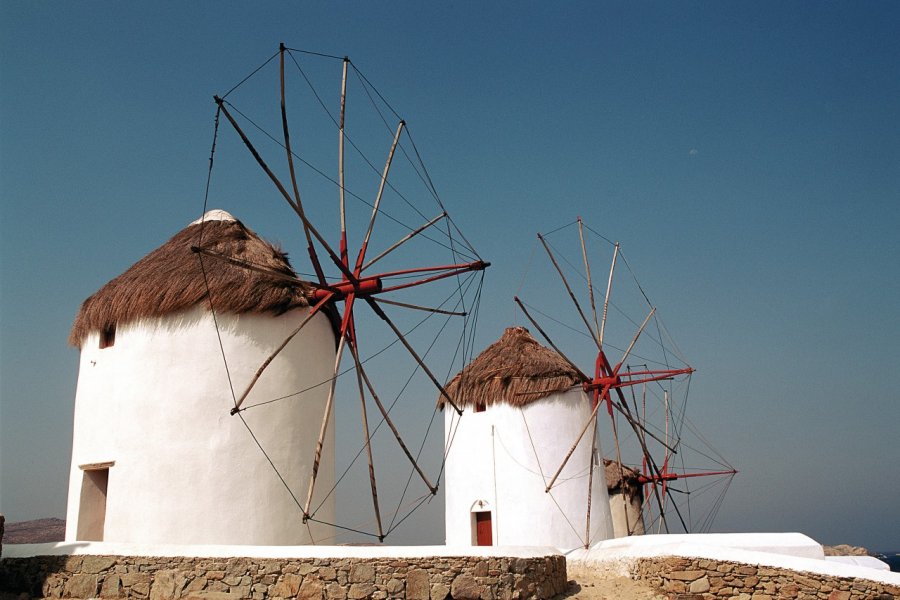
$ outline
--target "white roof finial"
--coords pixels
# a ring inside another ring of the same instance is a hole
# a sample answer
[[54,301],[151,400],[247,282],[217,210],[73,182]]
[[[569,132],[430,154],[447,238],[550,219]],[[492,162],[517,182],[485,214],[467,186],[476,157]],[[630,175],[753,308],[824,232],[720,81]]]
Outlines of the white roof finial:
[[201,222],[208,221],[237,221],[229,212],[219,209],[213,209],[206,212],[200,219],[193,221],[190,225],[200,224]]

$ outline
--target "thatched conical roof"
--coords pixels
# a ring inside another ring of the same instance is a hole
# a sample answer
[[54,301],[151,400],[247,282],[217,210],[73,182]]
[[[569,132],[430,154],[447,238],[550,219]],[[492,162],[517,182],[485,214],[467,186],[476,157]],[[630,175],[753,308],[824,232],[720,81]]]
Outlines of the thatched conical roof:
[[202,271],[197,255],[190,248],[199,244],[202,226],[202,246],[210,250],[292,276],[296,276],[289,263],[287,254],[264,240],[225,211],[210,211],[202,219],[190,224],[164,244],[147,255],[84,301],[73,325],[68,342],[78,348],[90,331],[102,331],[114,325],[174,313],[202,303],[208,306],[210,294],[216,311],[232,313],[269,313],[277,315],[299,306],[309,306],[306,294],[312,287],[280,280],[209,257],[204,258]]
[[[543,346],[532,337],[528,330],[522,327],[507,328],[499,340],[492,344],[451,380],[445,388],[458,407],[479,404],[506,403],[513,406],[522,406],[568,389],[581,382],[578,372],[557,353]],[[439,399],[439,405],[442,409],[446,400],[442,395]]]
[[605,475],[608,491],[614,491],[623,490],[632,495],[641,490],[641,485],[639,479],[641,475],[639,471],[613,460],[604,458]]

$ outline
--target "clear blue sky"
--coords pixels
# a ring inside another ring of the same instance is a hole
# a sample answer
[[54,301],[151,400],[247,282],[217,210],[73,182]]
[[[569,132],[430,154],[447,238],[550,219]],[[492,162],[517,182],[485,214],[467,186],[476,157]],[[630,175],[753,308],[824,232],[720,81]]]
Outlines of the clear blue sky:
[[[276,50],[278,43],[352,58],[410,122],[443,198],[467,236],[493,266],[488,274],[479,337],[483,348],[517,320],[512,301],[534,244],[534,234],[580,216],[624,244],[683,351],[699,370],[691,387],[696,422],[740,471],[715,525],[721,531],[802,531],[825,543],[848,543],[889,550],[900,546],[898,443],[900,334],[900,7],[895,3],[490,3],[65,3],[6,1],[0,4],[0,328],[0,507],[9,521],[64,515],[78,353],[66,345],[67,332],[82,300],[197,216],[202,202],[214,110],[212,99]],[[240,215],[266,236],[255,215]]]

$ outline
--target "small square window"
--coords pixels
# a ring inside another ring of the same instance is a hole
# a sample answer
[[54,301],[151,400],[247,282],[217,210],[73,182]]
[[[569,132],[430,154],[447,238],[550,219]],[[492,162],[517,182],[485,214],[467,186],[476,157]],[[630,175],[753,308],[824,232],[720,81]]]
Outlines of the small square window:
[[102,349],[113,346],[115,342],[116,331],[116,327],[115,323],[113,323],[104,328],[100,333],[99,348]]
[[479,413],[479,412],[483,412],[487,409],[485,403],[481,402],[476,402],[474,408],[474,412]]

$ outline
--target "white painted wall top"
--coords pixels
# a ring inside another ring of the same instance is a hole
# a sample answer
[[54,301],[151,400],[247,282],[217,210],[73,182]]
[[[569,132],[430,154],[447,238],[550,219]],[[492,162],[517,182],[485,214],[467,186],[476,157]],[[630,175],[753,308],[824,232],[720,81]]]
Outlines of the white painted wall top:
[[486,546],[482,547],[462,546],[319,546],[302,545],[286,546],[139,544],[100,542],[89,542],[65,543],[61,542],[38,544],[6,544],[3,548],[3,557],[90,555],[226,558],[231,557],[266,558],[411,558],[434,557],[508,557],[529,558],[560,554],[556,548],[535,546]]
[[[804,549],[811,543],[818,545],[814,540],[800,533],[756,533],[752,534],[672,534],[636,536],[605,541],[588,550],[578,549],[566,555],[570,565],[580,565],[628,577],[629,565],[633,559],[650,557],[677,556],[735,562],[809,572],[843,578],[859,578],[900,586],[900,574],[866,567],[826,560],[823,554],[820,558],[808,557],[809,551]],[[792,548],[797,548],[801,555],[793,555],[788,552]],[[759,550],[759,548],[773,549],[777,552]],[[757,550],[744,549],[741,545],[753,548]],[[803,537],[807,540],[797,546]]]

